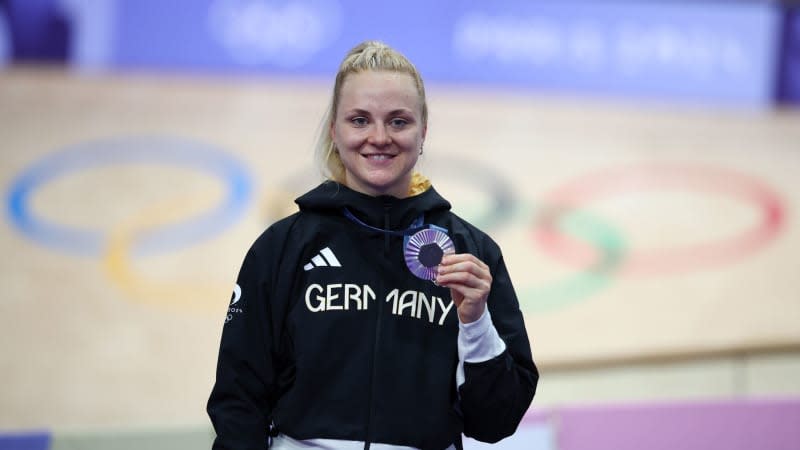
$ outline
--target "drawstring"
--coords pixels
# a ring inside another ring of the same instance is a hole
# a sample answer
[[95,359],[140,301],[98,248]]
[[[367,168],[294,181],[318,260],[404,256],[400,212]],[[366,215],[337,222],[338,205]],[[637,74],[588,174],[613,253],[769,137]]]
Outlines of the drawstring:
[[346,207],[343,208],[343,213],[348,219],[357,224],[373,231],[395,236],[400,236],[404,237],[404,247],[407,246],[408,242],[412,235],[420,231],[427,229],[434,229],[447,234],[447,229],[433,224],[424,225],[424,215],[422,214],[412,222],[411,226],[404,230],[392,230],[384,229],[372,226],[365,223],[359,219]]
[[343,212],[346,217],[353,222],[363,227],[373,231],[395,236],[400,236],[404,237],[404,247],[412,235],[419,231],[436,226],[432,225],[424,226],[424,215],[421,215],[414,220],[409,228],[402,230],[390,230],[376,227],[366,224],[355,216],[348,208],[344,207]]

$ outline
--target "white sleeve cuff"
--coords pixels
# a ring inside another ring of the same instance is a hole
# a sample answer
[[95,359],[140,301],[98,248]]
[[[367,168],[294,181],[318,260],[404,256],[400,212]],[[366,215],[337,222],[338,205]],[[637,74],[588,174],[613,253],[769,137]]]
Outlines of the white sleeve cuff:
[[487,307],[480,318],[474,322],[467,324],[459,322],[459,330],[457,343],[459,360],[456,375],[457,386],[461,386],[465,381],[464,367],[463,366],[464,362],[476,363],[486,361],[496,357],[502,353],[506,348],[505,342],[500,337],[492,322],[488,308]]

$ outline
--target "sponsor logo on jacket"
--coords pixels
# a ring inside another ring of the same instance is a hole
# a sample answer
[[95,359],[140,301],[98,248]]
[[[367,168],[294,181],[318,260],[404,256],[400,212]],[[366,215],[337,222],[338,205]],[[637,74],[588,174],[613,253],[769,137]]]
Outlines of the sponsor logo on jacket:
[[229,322],[234,319],[234,314],[239,314],[243,313],[243,309],[237,305],[241,299],[242,295],[242,290],[238,283],[234,285],[231,301],[228,309],[228,313],[226,316],[225,323]]

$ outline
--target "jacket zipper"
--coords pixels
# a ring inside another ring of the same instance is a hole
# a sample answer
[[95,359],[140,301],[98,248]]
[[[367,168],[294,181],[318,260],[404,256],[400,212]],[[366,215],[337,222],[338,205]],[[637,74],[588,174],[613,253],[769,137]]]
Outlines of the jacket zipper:
[[[375,413],[375,408],[373,399],[375,388],[375,381],[377,377],[377,363],[381,330],[383,302],[378,298],[376,310],[376,322],[374,339],[373,344],[373,352],[371,366],[371,374],[369,396],[369,414],[367,420],[367,429],[364,450],[370,449],[372,434],[372,419]],[[391,205],[385,202],[384,207],[384,229],[390,229],[390,211]],[[384,233],[384,257],[389,257],[391,242],[389,233]]]

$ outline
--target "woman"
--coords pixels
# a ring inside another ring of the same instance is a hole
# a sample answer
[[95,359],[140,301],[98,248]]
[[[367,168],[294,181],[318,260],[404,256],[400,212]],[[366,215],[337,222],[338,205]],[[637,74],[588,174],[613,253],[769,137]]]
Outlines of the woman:
[[498,246],[488,236],[449,211],[451,207],[415,169],[427,133],[427,107],[423,83],[416,69],[404,56],[380,42],[364,42],[350,51],[340,66],[317,152],[329,180],[297,199],[300,211],[272,225],[258,238],[245,256],[222,336],[216,382],[207,406],[217,434],[214,449],[265,449],[269,432],[273,437],[271,449],[461,449],[461,434],[492,443],[513,433],[532,400],[538,379],[521,313]]

